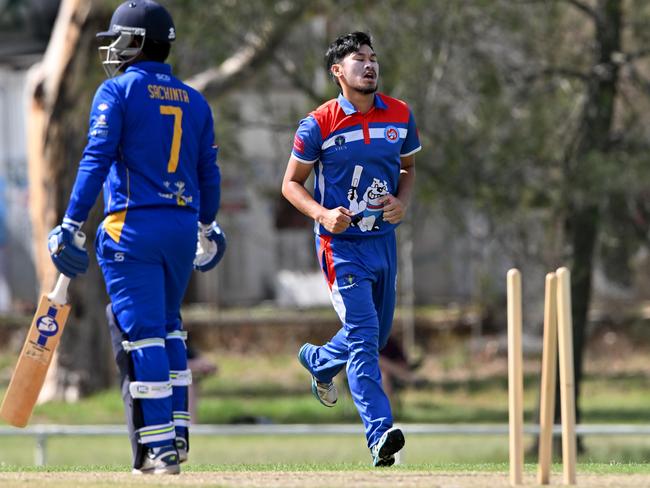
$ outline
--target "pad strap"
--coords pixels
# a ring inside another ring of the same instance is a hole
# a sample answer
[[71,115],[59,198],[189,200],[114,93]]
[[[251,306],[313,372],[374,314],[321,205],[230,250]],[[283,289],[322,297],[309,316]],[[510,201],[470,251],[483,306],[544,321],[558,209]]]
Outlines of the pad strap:
[[146,348],[151,347],[165,347],[165,340],[161,338],[149,338],[131,342],[129,341],[122,341],[122,347],[127,353],[132,351]]
[[144,427],[136,431],[138,436],[138,442],[141,444],[146,444],[155,442],[175,439],[175,429],[173,423],[168,423]]
[[173,411],[173,422],[176,427],[189,427],[191,419],[190,413],[186,411]]
[[163,382],[131,381],[129,385],[129,391],[132,398],[155,399],[160,399],[172,396],[172,385],[171,381]]
[[183,330],[178,330],[170,332],[169,332],[166,337],[167,340],[176,339],[180,339],[186,342],[188,335],[187,331]]
[[170,373],[171,382],[172,386],[188,386],[192,384],[192,373],[190,369],[184,370],[171,370]]

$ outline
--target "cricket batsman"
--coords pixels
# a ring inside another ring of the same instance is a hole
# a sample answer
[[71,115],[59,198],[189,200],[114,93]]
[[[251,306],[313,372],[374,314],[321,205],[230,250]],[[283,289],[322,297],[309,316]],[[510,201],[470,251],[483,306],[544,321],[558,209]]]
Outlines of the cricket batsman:
[[87,251],[75,245],[73,235],[82,226],[103,185],[105,218],[96,232],[96,253],[111,301],[107,312],[115,356],[121,375],[121,385],[133,455],[133,474],[177,474],[189,451],[189,415],[187,392],[191,379],[180,313],[180,306],[193,269],[206,271],[216,266],[225,252],[226,238],[215,220],[220,200],[220,180],[211,109],[202,95],[177,79],[165,62],[176,35],[173,19],[165,8],[152,0],[130,0],[119,5],[113,14],[108,31],[96,35],[107,44],[99,48],[103,66],[109,78],[100,85],[92,103],[88,138],[63,222],[49,233],[48,245],[53,262],[60,272],[71,277],[84,272],[88,265]]
[[[316,109],[300,122],[282,185],[283,195],[301,212],[315,220],[316,253],[330,289],[332,302],[343,326],[330,341],[323,345],[303,344],[298,353],[300,362],[312,376],[312,392],[323,405],[333,408],[339,395],[332,379],[346,367],[350,391],[363,423],[374,466],[392,466],[395,461],[395,455],[406,443],[401,429],[394,427],[390,404],[383,388],[379,364],[379,351],[386,344],[392,325],[396,296],[397,257],[395,229],[404,218],[411,195],[415,177],[414,154],[421,149],[413,115],[405,102],[377,92],[379,72],[379,64],[369,36],[361,31],[340,36],[329,47],[326,54],[327,69],[341,90],[341,94]],[[303,186],[313,170],[315,183],[313,196]]]

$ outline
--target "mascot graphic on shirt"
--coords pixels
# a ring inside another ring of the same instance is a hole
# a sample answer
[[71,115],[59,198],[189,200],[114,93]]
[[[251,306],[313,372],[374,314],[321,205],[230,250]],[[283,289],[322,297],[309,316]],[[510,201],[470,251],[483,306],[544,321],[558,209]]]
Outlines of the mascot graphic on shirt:
[[348,191],[348,198],[350,202],[349,210],[355,215],[352,220],[352,225],[356,225],[362,232],[365,232],[379,229],[379,224],[383,211],[383,204],[379,201],[388,194],[388,183],[377,178],[373,178],[372,184],[367,189],[359,202],[356,186],[353,178],[353,183],[351,187]]

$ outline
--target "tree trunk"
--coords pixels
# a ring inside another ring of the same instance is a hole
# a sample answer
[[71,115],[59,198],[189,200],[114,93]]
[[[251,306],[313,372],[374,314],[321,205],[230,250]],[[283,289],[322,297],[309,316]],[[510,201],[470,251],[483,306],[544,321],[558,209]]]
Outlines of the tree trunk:
[[[115,3],[110,0],[63,0],[52,36],[42,63],[30,72],[28,128],[28,157],[30,188],[30,213],[32,218],[37,276],[42,292],[49,291],[55,283],[56,273],[46,248],[47,233],[62,220],[85,143],[89,109],[93,93],[104,77],[97,60],[95,33],[106,29]],[[102,218],[100,205],[95,206],[83,228],[88,231],[86,246],[89,252],[91,265],[87,273],[72,281],[69,292],[72,309],[64,335],[51,368],[40,400],[59,399],[73,400],[114,384],[115,371],[104,313],[108,301],[101,274],[94,257],[94,232]],[[236,86],[243,76],[272,58],[272,53],[289,32],[291,26],[310,4],[307,0],[296,0],[287,4],[280,14],[272,18],[260,35],[247,35],[251,41],[222,64],[196,76],[189,81],[210,94],[221,96]]]
[[[29,75],[28,156],[30,187],[30,211],[32,220],[36,270],[41,290],[47,293],[53,286],[57,273],[49,258],[46,246],[47,232],[62,220],[76,173],[77,164],[86,139],[87,116],[92,93],[100,78],[100,70],[89,69],[89,62],[98,59],[93,34],[107,23],[110,13],[98,2],[88,2],[84,0],[63,0],[52,36],[42,63],[33,67]],[[98,266],[91,266],[88,273],[72,281],[69,292],[72,309],[63,338],[49,372],[40,400],[61,399],[74,400],[80,396],[108,387],[113,381],[115,368],[111,359],[110,344],[103,314],[107,300]],[[100,217],[96,205],[85,228],[91,230],[95,229]],[[87,235],[86,247],[94,263],[94,234]],[[98,73],[94,79],[87,74],[94,71]]]
[[[619,69],[614,60],[617,53],[621,52],[621,29],[623,18],[621,0],[598,0],[594,16],[596,54],[582,115],[582,121],[573,153],[567,160],[566,191],[568,206],[566,222],[566,238],[571,250],[573,325],[576,414],[577,423],[581,421],[580,395],[583,367],[583,358],[587,337],[586,333],[590,300],[595,251],[597,246],[601,221],[601,205],[603,192],[590,186],[589,174],[595,169],[589,166],[595,161],[600,165],[609,150],[619,75]],[[559,401],[555,413],[556,424],[560,419]],[[561,446],[557,445],[556,453],[561,453]]]

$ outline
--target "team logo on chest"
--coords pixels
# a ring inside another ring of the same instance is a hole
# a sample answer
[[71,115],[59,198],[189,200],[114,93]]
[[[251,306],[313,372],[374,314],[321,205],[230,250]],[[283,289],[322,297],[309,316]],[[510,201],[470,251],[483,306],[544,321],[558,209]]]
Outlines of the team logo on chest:
[[346,139],[344,135],[338,135],[334,140],[334,149],[337,151],[347,149],[347,146],[344,144],[346,143]]
[[393,126],[387,126],[384,131],[384,137],[388,142],[392,144],[398,142],[399,140],[399,132],[397,128]]

